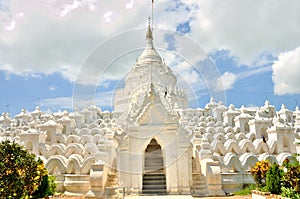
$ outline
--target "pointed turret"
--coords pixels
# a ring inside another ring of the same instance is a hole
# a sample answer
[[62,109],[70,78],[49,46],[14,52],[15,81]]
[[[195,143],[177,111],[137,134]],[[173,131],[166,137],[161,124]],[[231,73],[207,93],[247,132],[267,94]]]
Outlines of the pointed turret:
[[143,52],[140,56],[137,61],[137,66],[140,66],[152,64],[156,63],[157,64],[162,65],[162,59],[154,47],[153,42],[153,35],[152,30],[150,24],[150,19],[149,17],[148,29],[147,27],[146,36],[146,46]]

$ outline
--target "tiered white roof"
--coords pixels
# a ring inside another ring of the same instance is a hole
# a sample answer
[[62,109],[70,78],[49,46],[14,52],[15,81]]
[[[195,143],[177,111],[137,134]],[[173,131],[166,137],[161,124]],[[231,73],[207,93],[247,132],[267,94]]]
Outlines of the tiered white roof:
[[167,66],[155,48],[153,44],[153,34],[149,22],[148,28],[146,34],[146,46],[144,50],[137,60],[134,66],[128,74],[125,79],[125,84],[124,88],[117,91],[115,97],[114,102],[114,106],[115,112],[124,112],[128,111],[131,107],[136,106],[141,106],[144,99],[147,95],[147,92],[151,83],[153,85],[157,95],[161,98],[168,98],[168,104],[174,108],[175,103],[179,108],[186,108],[188,104],[187,97],[183,89],[177,86],[177,80],[171,69]]

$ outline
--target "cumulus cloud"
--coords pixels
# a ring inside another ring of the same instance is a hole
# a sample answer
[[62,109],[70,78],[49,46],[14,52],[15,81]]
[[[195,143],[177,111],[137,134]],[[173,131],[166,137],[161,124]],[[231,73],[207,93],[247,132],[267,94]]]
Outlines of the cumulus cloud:
[[[26,73],[46,74],[59,73],[68,80],[75,81],[77,75],[84,60],[95,47],[113,34],[115,35],[126,30],[130,30],[139,27],[144,27],[148,18],[140,13],[146,13],[146,1],[136,2],[129,12],[125,7],[126,2],[112,1],[114,2],[76,1],[69,1],[66,3],[63,1],[57,1],[37,2],[33,0],[29,0],[25,2],[11,1],[5,14],[0,14],[0,70],[18,75],[22,75]],[[18,13],[23,13],[22,17],[18,17]],[[135,16],[144,16],[144,18]],[[107,52],[103,50],[104,55]],[[116,44],[115,48],[119,47]]]
[[[147,21],[147,16],[151,14],[151,1],[136,1],[132,0],[120,1],[115,0],[111,1],[79,0],[57,1],[58,0],[44,1],[26,0],[26,2],[10,1],[5,10],[0,15],[0,69],[8,74],[31,75],[58,73],[70,81],[74,82],[84,62],[96,45],[114,36],[129,30],[146,27]],[[191,32],[185,33],[210,51],[214,49],[228,49],[232,55],[238,57],[241,63],[258,63],[262,53],[272,53],[275,57],[280,53],[295,48],[300,42],[300,28],[298,24],[300,13],[297,9],[300,3],[298,0],[280,1],[267,0],[263,1],[255,0],[247,0],[243,1],[231,0],[225,2],[217,0],[182,0],[178,1],[170,0],[155,1],[154,24],[154,40],[158,43],[155,31],[159,29],[168,29],[175,32],[179,24],[186,24]],[[94,83],[99,77],[92,77],[97,70],[108,66],[95,64],[84,76],[82,83]],[[107,70],[106,79],[115,79],[122,76],[128,71],[128,67],[117,67],[112,70]],[[125,43],[121,42],[110,44],[114,47],[110,49],[102,49],[102,55],[110,56],[114,49],[120,48]],[[197,78],[196,74],[183,68],[177,68],[183,70],[187,76],[192,74],[193,80]],[[136,42],[136,38],[134,34],[129,41]],[[192,47],[188,48],[190,55],[194,52]],[[178,43],[179,48],[185,43]],[[126,64],[131,64],[128,60]]]
[[299,79],[300,71],[300,47],[295,48],[297,49],[283,53],[281,53],[278,57],[278,61],[277,61],[272,65],[273,73],[272,80],[273,78],[274,86],[274,90],[275,94],[279,95],[290,94],[300,94],[300,77]]
[[217,90],[228,90],[232,88],[234,84],[237,79],[237,76],[233,73],[226,71],[217,81],[217,86],[216,84]]
[[[147,17],[151,15],[151,1],[136,1],[132,0],[120,1],[112,1],[78,0],[58,1],[54,0],[43,2],[37,2],[33,0],[29,0],[25,2],[10,1],[6,6],[7,8],[0,16],[1,25],[0,32],[0,70],[4,71],[9,74],[23,75],[26,74],[46,74],[59,73],[65,78],[73,82],[75,81],[83,63],[91,51],[100,43],[108,39],[125,31],[141,28],[145,28],[147,21]],[[170,29],[175,32],[177,24],[185,22],[190,19],[190,5],[171,0],[160,1],[155,2],[154,25],[154,29],[161,28]],[[93,75],[93,71],[105,66],[98,65],[87,74],[85,79],[89,80],[90,75]],[[112,44],[115,49],[120,47],[124,43],[121,42]],[[117,78],[113,74],[125,71],[122,69],[110,74],[110,77]],[[102,49],[102,54],[109,55],[108,49]],[[137,38],[133,34],[129,41],[135,42]],[[144,32],[142,36],[144,40]]]
[[300,6],[300,1],[296,0],[283,1],[275,0],[266,0],[262,1],[258,0],[246,0],[242,1],[236,0],[223,1],[217,0],[202,0],[200,1],[194,0],[195,5],[198,1],[200,6],[194,8],[200,11],[195,12],[194,20],[190,23],[191,27],[191,36],[210,50],[222,48],[227,49],[235,56],[239,58],[239,62],[250,65],[260,59],[261,53],[268,53],[273,54],[276,58],[279,53],[295,48],[300,42],[300,28],[299,24],[300,12],[298,11]]

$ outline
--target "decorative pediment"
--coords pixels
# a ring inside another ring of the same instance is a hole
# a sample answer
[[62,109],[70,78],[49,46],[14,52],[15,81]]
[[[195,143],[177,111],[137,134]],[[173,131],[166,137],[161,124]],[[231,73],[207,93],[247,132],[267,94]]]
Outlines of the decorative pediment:
[[153,124],[156,125],[162,125],[166,123],[173,122],[175,118],[174,118],[166,111],[162,105],[163,104],[149,104],[149,105],[136,120],[136,124],[141,125]]
[[139,106],[139,109],[135,109],[133,113],[133,111],[129,113],[129,117],[128,118],[129,120],[137,125],[143,125],[152,124],[159,125],[172,122],[177,122],[179,118],[179,117],[178,113],[174,111],[172,106],[171,106],[166,100],[164,104],[161,98],[157,92],[155,92],[154,85],[150,84],[149,92],[144,95],[144,99],[142,105],[145,105],[143,106]]

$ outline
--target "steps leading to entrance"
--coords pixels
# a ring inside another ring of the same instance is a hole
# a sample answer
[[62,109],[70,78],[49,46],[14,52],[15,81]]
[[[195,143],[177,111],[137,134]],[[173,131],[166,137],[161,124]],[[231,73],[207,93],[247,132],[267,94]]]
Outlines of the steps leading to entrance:
[[156,173],[152,174],[144,174],[143,181],[143,194],[166,194],[166,178],[164,174],[160,173]]
[[206,196],[208,195],[207,191],[207,187],[205,179],[205,177],[200,171],[200,164],[198,159],[193,159],[192,162],[192,177],[193,183],[191,187],[191,194],[194,196],[199,196],[201,197]]
[[164,169],[164,165],[162,153],[160,145],[155,141],[157,140],[151,140],[151,141],[146,150],[145,151],[145,165],[144,170],[145,172],[143,176],[143,184],[142,193],[145,194],[166,194],[166,178]]
[[114,169],[113,168],[109,174],[108,174],[106,187],[116,187],[118,186],[117,171]]
[[191,187],[191,192],[193,196],[207,196],[207,188],[205,180],[204,181],[204,176],[201,174],[192,174],[193,181],[193,185]]
[[113,199],[113,198],[117,199],[120,198],[124,198],[125,190],[125,188],[121,187],[119,187],[117,175],[117,173],[116,169],[111,169],[110,173],[107,176],[106,186],[105,191],[105,198],[109,198]]

